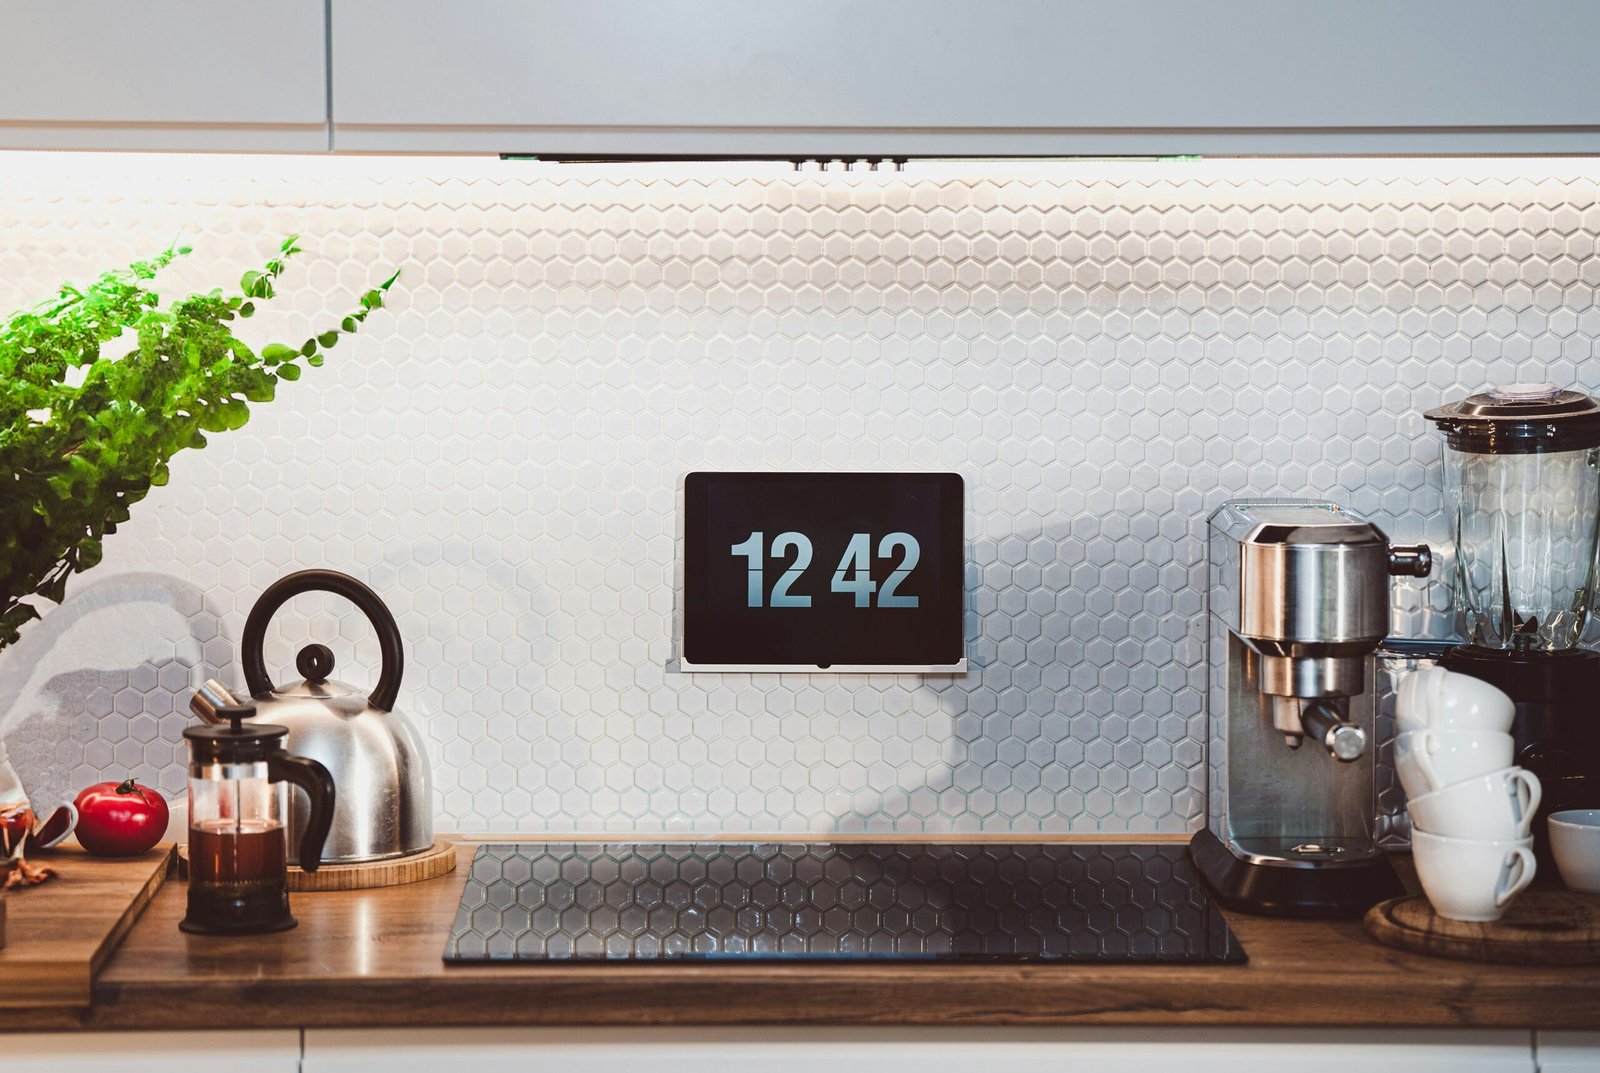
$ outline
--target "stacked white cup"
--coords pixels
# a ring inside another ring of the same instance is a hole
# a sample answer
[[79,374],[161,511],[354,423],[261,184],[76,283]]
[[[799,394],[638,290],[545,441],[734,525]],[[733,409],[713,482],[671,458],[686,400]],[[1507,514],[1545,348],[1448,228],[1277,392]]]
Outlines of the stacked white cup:
[[1535,877],[1531,829],[1541,796],[1540,782],[1533,773],[1513,765],[1514,745],[1510,732],[1515,706],[1504,692],[1478,679],[1431,666],[1411,673],[1401,684],[1397,704],[1396,770],[1408,797],[1414,863],[1425,892],[1438,915],[1457,920],[1486,922],[1500,919],[1512,901]]

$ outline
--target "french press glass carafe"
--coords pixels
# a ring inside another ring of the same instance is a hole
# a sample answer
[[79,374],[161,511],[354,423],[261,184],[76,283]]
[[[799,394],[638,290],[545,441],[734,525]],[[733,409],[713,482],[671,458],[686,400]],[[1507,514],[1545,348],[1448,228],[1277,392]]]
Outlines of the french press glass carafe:
[[289,909],[286,835],[287,784],[302,787],[310,799],[309,819],[299,848],[298,865],[307,872],[316,871],[332,818],[336,790],[328,770],[316,761],[288,754],[282,746],[287,728],[244,721],[255,713],[252,705],[224,707],[218,713],[223,725],[189,727],[183,732],[190,745],[189,788],[189,870],[187,915],[179,925],[184,931],[208,934],[251,934],[285,930],[297,924]]

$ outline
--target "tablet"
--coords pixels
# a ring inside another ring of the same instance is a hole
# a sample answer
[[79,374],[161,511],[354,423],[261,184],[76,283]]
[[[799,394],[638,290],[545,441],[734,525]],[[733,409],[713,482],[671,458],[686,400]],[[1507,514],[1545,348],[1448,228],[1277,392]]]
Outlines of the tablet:
[[958,473],[699,472],[685,476],[681,668],[686,671],[760,671],[959,673],[966,669],[963,628],[964,484]]

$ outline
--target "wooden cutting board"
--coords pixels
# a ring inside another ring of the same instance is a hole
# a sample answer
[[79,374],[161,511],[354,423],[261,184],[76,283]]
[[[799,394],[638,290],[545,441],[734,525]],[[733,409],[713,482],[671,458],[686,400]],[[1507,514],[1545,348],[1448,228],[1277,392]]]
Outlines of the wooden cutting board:
[[1420,894],[1391,899],[1374,906],[1363,918],[1367,931],[1378,942],[1427,955],[1500,964],[1573,965],[1600,964],[1600,896],[1557,890],[1534,890],[1521,893],[1498,922],[1478,923],[1451,920],[1437,915],[1426,897]]
[[29,858],[35,863],[55,868],[58,874],[41,885],[6,891],[6,944],[0,948],[0,1008],[40,1006],[89,1006],[92,980],[171,871],[173,847],[165,843],[138,857],[118,860],[93,858],[76,846],[64,846]]

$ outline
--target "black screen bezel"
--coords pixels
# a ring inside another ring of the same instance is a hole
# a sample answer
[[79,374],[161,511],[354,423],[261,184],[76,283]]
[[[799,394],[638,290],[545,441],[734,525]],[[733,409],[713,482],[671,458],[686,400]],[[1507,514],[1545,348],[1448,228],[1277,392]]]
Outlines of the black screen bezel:
[[[683,574],[681,655],[685,664],[696,666],[761,667],[777,666],[802,671],[826,671],[838,666],[903,667],[954,667],[965,658],[964,614],[965,534],[964,481],[960,474],[948,472],[799,472],[693,471],[684,476]],[[925,657],[912,660],[879,658],[873,651],[840,652],[818,647],[808,652],[796,652],[766,660],[730,659],[716,649],[716,642],[700,624],[709,613],[706,570],[709,491],[722,481],[755,485],[792,484],[798,481],[826,482],[830,490],[846,489],[855,495],[885,491],[908,481],[936,486],[938,523],[943,559],[934,565],[942,590],[957,594],[952,607],[929,607],[925,613],[948,616],[929,631],[937,640]]]

